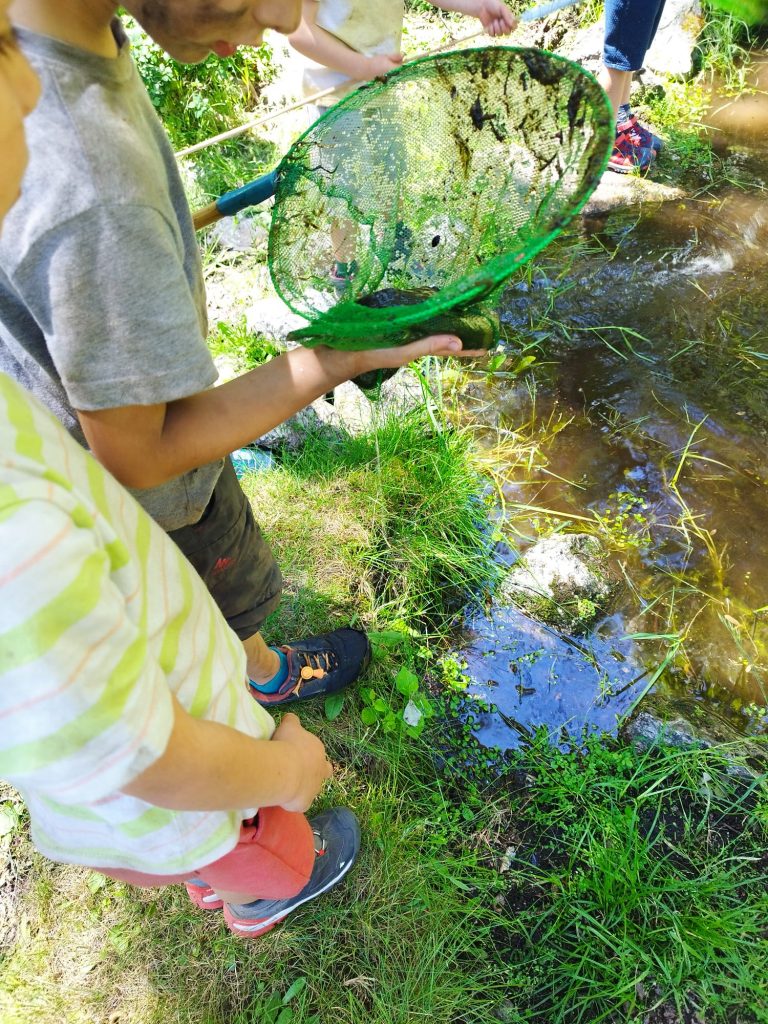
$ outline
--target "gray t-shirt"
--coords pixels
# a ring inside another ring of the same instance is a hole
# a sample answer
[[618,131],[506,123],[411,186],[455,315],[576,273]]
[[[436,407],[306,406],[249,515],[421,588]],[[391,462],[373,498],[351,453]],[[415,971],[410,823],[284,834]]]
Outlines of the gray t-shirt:
[[[218,375],[205,342],[207,320],[200,258],[188,207],[171,148],[135,68],[119,22],[114,31],[121,48],[117,59],[102,58],[41,35],[20,31],[21,46],[43,82],[41,100],[26,125],[30,157],[20,200],[7,217],[0,238],[0,368],[37,396],[84,446],[86,442],[73,409],[92,410],[167,402],[196,393],[212,385]],[[148,512],[168,531],[197,521],[207,505],[223,463],[219,460],[151,489],[133,492]]]

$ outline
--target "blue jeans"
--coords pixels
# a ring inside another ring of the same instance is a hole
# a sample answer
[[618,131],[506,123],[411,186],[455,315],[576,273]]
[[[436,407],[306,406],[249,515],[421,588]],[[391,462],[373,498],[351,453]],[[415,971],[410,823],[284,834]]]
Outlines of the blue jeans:
[[605,0],[605,26],[603,60],[606,67],[622,71],[635,71],[641,69],[646,53],[651,45],[657,30],[666,0]]

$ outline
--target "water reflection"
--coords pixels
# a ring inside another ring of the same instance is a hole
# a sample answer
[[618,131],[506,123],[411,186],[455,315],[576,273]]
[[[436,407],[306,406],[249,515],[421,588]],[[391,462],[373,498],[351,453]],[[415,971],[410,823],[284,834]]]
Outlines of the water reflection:
[[[531,512],[515,527],[524,540],[572,516],[591,518],[628,584],[613,611],[628,634],[677,635],[682,641],[661,683],[670,690],[713,699],[747,730],[759,730],[768,692],[768,538],[765,485],[768,478],[768,194],[760,187],[749,193],[728,186],[716,195],[610,216],[596,236],[560,240],[538,260],[534,271],[507,289],[503,315],[514,343],[537,354],[538,366],[526,380],[478,377],[463,399],[464,414],[489,425],[488,438],[532,420],[561,423],[541,456],[525,465],[496,466],[500,489],[510,508],[522,505],[551,510],[553,517]],[[514,672],[499,667],[489,652],[501,633],[517,641],[523,627],[512,612],[497,612],[494,620],[479,625],[478,654],[467,653],[478,695],[489,692],[507,717],[528,730],[538,719],[556,725],[585,718],[602,724],[624,712],[617,696],[601,705],[586,666],[562,656],[550,682],[537,681],[518,693]],[[745,96],[736,101],[717,102],[708,120],[721,148],[738,147],[768,182],[768,96]],[[662,663],[670,649],[668,638],[643,646],[641,662],[647,667]],[[613,663],[612,649],[598,649],[596,660],[608,677],[625,678],[624,666]],[[482,722],[487,734],[510,728],[499,718]],[[768,86],[768,61],[759,70]]]

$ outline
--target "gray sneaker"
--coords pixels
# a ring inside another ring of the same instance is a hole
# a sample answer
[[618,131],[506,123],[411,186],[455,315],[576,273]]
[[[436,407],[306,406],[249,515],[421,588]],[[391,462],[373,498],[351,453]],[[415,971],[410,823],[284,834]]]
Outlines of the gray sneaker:
[[247,937],[256,937],[271,929],[292,911],[335,886],[351,868],[359,851],[360,843],[360,832],[358,823],[353,813],[346,808],[333,808],[309,820],[315,836],[316,858],[311,877],[302,890],[293,897],[274,900],[257,900],[247,904],[224,904],[224,914],[228,927],[232,932]]

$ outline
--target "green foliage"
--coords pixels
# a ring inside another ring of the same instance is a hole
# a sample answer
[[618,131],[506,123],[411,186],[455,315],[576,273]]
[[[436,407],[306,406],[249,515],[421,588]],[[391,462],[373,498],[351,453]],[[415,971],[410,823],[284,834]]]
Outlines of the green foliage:
[[768,19],[768,4],[763,0],[712,0],[712,7],[728,13],[735,19],[747,24],[765,23]]
[[676,1020],[705,1009],[707,1021],[727,1023],[737,1019],[743,1023],[764,1021],[768,1003],[762,979],[768,963],[764,918],[768,905],[765,847],[765,777],[753,780],[732,772],[727,749],[675,750],[656,748],[642,755],[629,748],[604,749],[591,740],[580,754],[563,755],[539,737],[524,759],[534,781],[517,808],[518,848],[509,873],[508,906],[516,908],[509,927],[516,953],[512,970],[517,992],[514,1002],[523,1019],[568,1024],[609,1019],[642,1020],[652,1007],[664,1006]]
[[618,548],[645,548],[650,542],[650,526],[647,515],[647,503],[643,497],[631,491],[623,489],[610,494],[601,512],[593,512],[602,532],[607,535],[613,545]]
[[429,718],[435,714],[429,698],[419,689],[419,677],[408,668],[402,665],[394,678],[394,691],[386,695],[370,687],[361,687],[360,694],[364,705],[361,712],[361,721],[368,726],[379,725],[385,733],[401,732],[412,738],[418,738],[423,731]]
[[746,22],[735,13],[725,10],[724,4],[714,5],[705,1],[704,5],[704,25],[697,41],[697,47],[703,71],[715,71],[721,78],[722,86],[726,91],[735,94],[745,87],[745,75],[749,68],[751,37],[750,30]]
[[471,467],[468,455],[471,442],[467,433],[445,429],[436,431],[425,409],[419,409],[407,415],[385,419],[370,433],[356,436],[319,434],[309,438],[300,452],[285,454],[284,469],[298,482],[305,478],[324,479],[352,490],[369,515],[370,543],[361,555],[366,581],[375,594],[377,625],[390,629],[393,623],[419,624],[423,632],[445,633],[451,617],[469,595],[483,593],[496,586],[502,571],[493,558],[493,539],[485,527],[484,482]]
[[178,63],[149,38],[132,17],[125,17],[123,21],[130,39],[133,57],[155,108],[161,118],[175,148],[182,148],[232,127],[245,111],[252,106],[261,86],[272,80],[276,73],[269,44],[257,48],[241,48],[230,58],[220,58],[212,55],[199,64],[187,65]]
[[222,320],[210,330],[207,340],[209,349],[214,358],[226,357],[231,363],[234,371],[240,374],[266,362],[280,353],[281,349],[276,344],[266,337],[248,329],[246,317],[242,317],[232,324]]
[[[179,63],[169,56],[147,36],[133,18],[125,16],[123,20],[130,39],[133,56],[153,104],[175,149],[181,149],[230,129],[243,121],[253,107],[262,86],[273,80],[277,72],[270,46],[266,43],[258,48],[240,48],[232,57],[222,58],[212,55],[199,64],[187,65]],[[246,135],[202,151],[187,159],[185,166],[187,188],[196,206],[258,176],[274,162],[274,147],[269,143]]]

